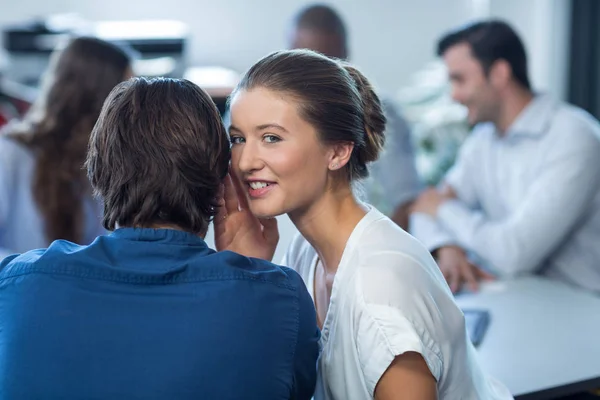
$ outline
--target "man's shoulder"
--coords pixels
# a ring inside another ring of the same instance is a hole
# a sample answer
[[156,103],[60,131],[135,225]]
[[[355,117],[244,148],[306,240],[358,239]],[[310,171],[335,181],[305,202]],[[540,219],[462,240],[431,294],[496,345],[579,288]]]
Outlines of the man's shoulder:
[[543,139],[546,143],[548,157],[560,157],[568,155],[579,155],[577,158],[582,162],[588,162],[599,159],[600,155],[600,125],[596,119],[586,111],[574,105],[563,102],[557,102],[554,113],[544,134]]
[[564,102],[559,102],[550,128],[551,132],[560,133],[567,129],[573,133],[571,134],[593,137],[600,139],[600,124],[596,118],[580,107]]
[[302,281],[299,275],[294,269],[287,266],[282,266],[266,260],[250,257],[246,257],[236,253],[226,251],[214,253],[211,257],[223,258],[223,268],[232,279],[247,279],[253,281],[271,284],[295,291],[302,287]]
[[53,263],[48,263],[45,257],[48,252],[48,248],[31,250],[24,253],[11,255],[0,262],[0,281],[9,278],[31,274],[38,272],[42,272],[47,273],[52,271],[51,264]]
[[179,258],[175,255],[170,259],[162,254],[152,257],[140,253],[138,258],[134,252],[121,251],[110,236],[100,236],[92,244],[83,246],[62,240],[54,241],[48,248],[32,250],[22,254],[15,254],[5,259],[0,265],[0,280],[18,276],[42,274],[101,281],[110,281],[125,284],[184,284],[195,285],[217,280],[226,281],[240,281],[253,285],[278,287],[284,290],[294,292],[302,286],[298,274],[289,268],[279,266],[265,260],[247,257],[228,251],[219,252],[209,251]]
[[405,117],[399,104],[391,97],[383,95],[380,97],[381,107],[383,112],[386,117],[387,121],[386,125],[388,131],[392,130],[397,134],[401,134],[406,136],[410,136],[410,130],[408,122]]
[[484,152],[489,149],[497,138],[495,126],[491,123],[486,122],[484,123],[480,123],[474,126],[461,145],[460,150],[461,158],[470,158],[474,157],[478,158]]
[[385,94],[381,94],[379,97],[381,105],[384,110],[384,112],[387,111],[396,111],[396,113],[400,109],[398,104],[392,97]]

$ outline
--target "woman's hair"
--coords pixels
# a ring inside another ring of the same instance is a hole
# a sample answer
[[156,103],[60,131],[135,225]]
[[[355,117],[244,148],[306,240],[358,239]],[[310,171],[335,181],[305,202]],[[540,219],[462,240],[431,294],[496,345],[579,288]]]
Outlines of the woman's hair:
[[204,233],[217,210],[219,198],[219,188],[228,171],[230,156],[230,144],[218,110],[207,93],[194,84],[186,80],[163,78],[148,79],[136,78],[118,85],[108,97],[92,133],[86,164],[89,179],[95,192],[104,202],[104,227],[110,231],[118,227],[150,227],[164,225],[172,225],[194,234]]
[[123,81],[131,63],[131,57],[124,49],[95,38],[79,37],[70,40],[64,48],[54,53],[44,79],[39,96],[22,121],[9,125],[5,133],[31,150],[36,159],[32,187],[33,196],[45,222],[45,234],[48,241],[62,239],[78,242],[82,242],[85,224],[83,199],[90,191],[83,166],[90,133],[99,115],[104,101],[114,86]]
[[261,59],[246,72],[231,96],[232,99],[238,91],[262,88],[281,93],[298,101],[300,116],[313,126],[324,143],[352,142],[354,146],[350,160],[346,166],[348,181],[368,177],[367,164],[377,159],[384,144],[384,132],[386,121],[379,98],[365,76],[355,68],[344,61],[334,60],[310,50],[287,50],[272,53]]

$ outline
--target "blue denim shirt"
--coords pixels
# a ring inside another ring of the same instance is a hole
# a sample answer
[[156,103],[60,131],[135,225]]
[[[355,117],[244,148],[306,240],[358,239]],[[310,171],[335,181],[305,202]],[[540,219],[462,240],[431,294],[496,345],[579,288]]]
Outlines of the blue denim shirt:
[[64,241],[56,241],[47,248],[9,257],[0,263],[0,398],[130,399],[310,399],[315,385],[319,335],[313,303],[299,275],[292,270],[230,252],[214,252],[198,237],[181,231],[125,228],[97,238],[90,246],[80,246]]

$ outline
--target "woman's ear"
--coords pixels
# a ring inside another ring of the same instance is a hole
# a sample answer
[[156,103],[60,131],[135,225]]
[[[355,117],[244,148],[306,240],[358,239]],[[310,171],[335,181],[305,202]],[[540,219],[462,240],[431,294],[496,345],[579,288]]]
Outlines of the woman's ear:
[[349,161],[353,151],[354,143],[352,142],[341,142],[331,146],[331,150],[329,158],[329,170],[333,171],[338,170],[344,167]]

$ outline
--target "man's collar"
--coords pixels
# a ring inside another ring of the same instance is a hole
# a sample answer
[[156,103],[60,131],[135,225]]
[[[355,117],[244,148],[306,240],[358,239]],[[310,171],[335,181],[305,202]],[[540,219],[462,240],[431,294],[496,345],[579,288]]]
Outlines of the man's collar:
[[524,135],[540,135],[547,131],[549,126],[558,106],[558,102],[549,95],[545,94],[536,94],[529,103],[521,112],[516,119],[511,125],[507,131],[507,136]]

